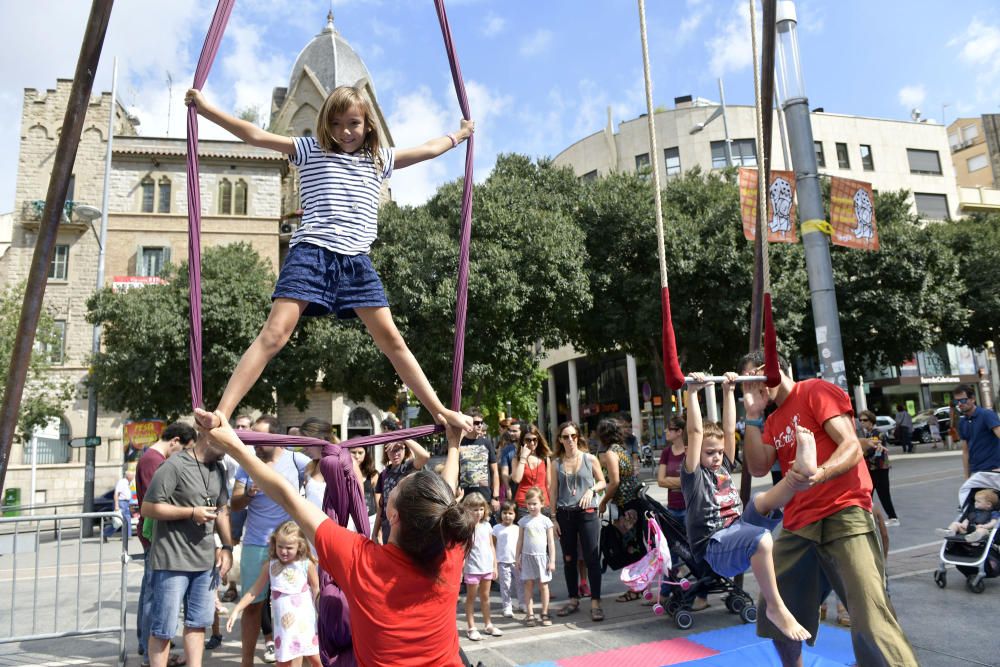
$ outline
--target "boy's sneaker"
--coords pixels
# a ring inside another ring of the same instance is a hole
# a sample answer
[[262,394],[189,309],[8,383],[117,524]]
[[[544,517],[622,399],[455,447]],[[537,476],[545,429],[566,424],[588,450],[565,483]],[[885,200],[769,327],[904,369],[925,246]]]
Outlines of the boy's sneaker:
[[890,518],[885,521],[885,525],[888,527],[897,527],[901,524],[898,518]]
[[508,605],[503,608],[503,616],[507,618],[512,618],[514,615],[513,609],[511,605]]
[[276,661],[275,646],[273,642],[269,642],[265,644],[265,651],[263,657],[263,661],[266,663],[275,663]]
[[219,647],[222,643],[223,639],[221,635],[212,635],[209,640],[205,641],[205,650],[213,650]]

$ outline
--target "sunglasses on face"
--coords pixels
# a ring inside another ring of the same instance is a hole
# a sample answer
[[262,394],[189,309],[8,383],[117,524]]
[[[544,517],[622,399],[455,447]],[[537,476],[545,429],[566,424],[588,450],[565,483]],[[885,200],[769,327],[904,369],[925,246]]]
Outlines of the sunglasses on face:
[[954,400],[955,405],[963,405],[967,403],[969,399],[970,398],[959,398]]
[[672,426],[667,428],[668,431],[679,431],[683,430],[679,427]]
[[534,436],[523,437],[523,442],[527,443],[531,443],[539,441],[538,440],[538,438]]
[[474,419],[473,424],[474,427],[479,427],[483,426],[484,422],[485,421],[475,421]]
[[866,418],[862,418],[858,420],[863,423],[872,423],[871,420],[870,420]]
[[574,440],[578,438],[578,434],[573,433],[575,434],[564,434],[560,436],[560,439],[565,440]]

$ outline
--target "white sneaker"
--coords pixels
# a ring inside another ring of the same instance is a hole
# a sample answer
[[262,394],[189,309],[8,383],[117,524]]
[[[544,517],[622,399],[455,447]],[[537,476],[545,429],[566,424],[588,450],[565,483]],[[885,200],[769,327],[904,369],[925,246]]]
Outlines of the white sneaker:
[[265,651],[263,657],[263,661],[266,663],[276,663],[275,645],[272,643],[267,643],[265,646]]
[[526,607],[523,603],[519,603],[517,609],[518,613],[524,613],[528,612]]
[[477,629],[473,628],[467,630],[467,638],[472,641],[480,641],[484,638]]
[[511,618],[515,615],[514,614],[512,606],[508,605],[503,608],[503,616],[507,618]]
[[890,518],[885,521],[885,525],[888,527],[897,527],[901,524],[898,518]]
[[484,629],[486,634],[495,637],[501,637],[504,633],[498,628],[491,624]]

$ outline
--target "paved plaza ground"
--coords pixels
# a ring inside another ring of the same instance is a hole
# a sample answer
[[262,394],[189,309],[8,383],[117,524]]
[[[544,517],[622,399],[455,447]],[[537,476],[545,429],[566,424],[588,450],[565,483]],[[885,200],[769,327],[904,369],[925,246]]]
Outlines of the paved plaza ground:
[[[891,491],[902,525],[890,529],[890,592],[902,624],[925,667],[1000,666],[992,620],[1000,603],[1000,580],[987,580],[984,594],[969,593],[959,573],[950,568],[948,587],[941,591],[932,579],[941,543],[932,531],[951,522],[957,503],[957,490],[963,479],[960,453],[933,451],[921,444],[916,455],[902,455],[894,448]],[[527,628],[517,619],[498,619],[505,636],[472,643],[462,636],[462,645],[471,659],[492,667],[519,665],[667,665],[706,655],[704,647],[718,655],[691,665],[771,664],[753,644],[752,627],[741,625],[737,617],[727,612],[720,598],[711,599],[712,607],[695,615],[694,627],[687,631],[678,630],[669,617],[658,617],[638,602],[616,603],[614,599],[624,588],[614,571],[604,575],[604,607],[608,620],[594,624],[584,611],[566,619],[555,618],[552,628]],[[16,598],[11,606],[11,554],[0,555],[0,637],[33,633],[44,633],[76,627],[78,600],[80,628],[117,626],[120,594],[119,543],[101,546],[98,539],[79,541],[65,536],[60,554],[53,543],[43,544],[38,556],[38,578],[34,577],[35,554],[18,554]],[[116,665],[118,652],[117,635],[99,637],[49,640],[0,645],[0,665]],[[848,635],[831,623],[822,627],[815,665],[851,664]],[[135,609],[143,563],[137,558],[127,565],[127,664],[136,666]],[[205,665],[239,665],[238,632],[232,633],[221,648],[207,655]],[[567,599],[562,575],[558,572],[552,583],[557,605]],[[456,607],[456,624],[464,630],[464,611]],[[76,562],[84,563],[78,592],[76,576]],[[748,574],[745,588],[756,594],[756,584]],[[753,485],[766,487],[770,480],[758,479]],[[499,612],[498,595],[494,594],[494,611]],[[726,653],[746,645],[743,653]],[[625,652],[603,653],[632,646]],[[66,574],[56,579],[57,568]],[[652,495],[662,497],[659,488]]]

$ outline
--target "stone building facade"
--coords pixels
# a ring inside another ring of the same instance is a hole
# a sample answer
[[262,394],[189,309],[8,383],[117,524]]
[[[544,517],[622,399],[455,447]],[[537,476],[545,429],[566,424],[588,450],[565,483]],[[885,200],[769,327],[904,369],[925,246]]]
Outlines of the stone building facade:
[[[86,435],[87,395],[83,385],[92,344],[92,327],[86,321],[86,302],[96,289],[98,253],[97,229],[101,220],[88,222],[73,211],[79,203],[101,207],[109,114],[115,113],[108,205],[108,231],[105,258],[105,286],[157,277],[167,262],[187,260],[186,140],[139,136],[139,122],[106,93],[93,96],[86,117],[44,302],[64,334],[61,349],[52,351],[53,373],[70,378],[80,391],[60,419],[13,448],[6,486],[21,488],[22,503],[80,502],[83,494],[83,450],[68,448],[68,441]],[[246,241],[278,270],[299,208],[297,180],[285,156],[238,142],[201,140],[199,145],[202,210],[202,248]],[[25,90],[15,203],[7,252],[0,252],[0,285],[14,285],[27,279],[53,161],[72,82],[61,78],[50,91]],[[281,134],[311,134],[321,102],[336,85],[357,85],[369,92],[385,136],[391,141],[365,65],[334,26],[331,13],[324,28],[297,57],[288,88],[275,88],[270,129]],[[316,390],[305,413],[288,406],[278,409],[283,423],[294,426],[310,415],[339,424],[342,436],[376,432],[385,413],[370,402],[355,403],[340,396]],[[97,433],[104,442],[97,452],[96,495],[111,488],[121,473],[123,425],[130,419],[152,419],[158,415],[122,415],[100,410]],[[38,449],[32,476],[32,446]]]

